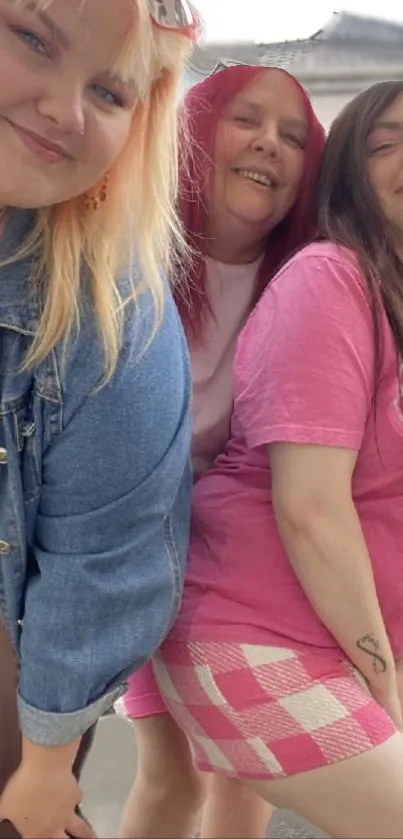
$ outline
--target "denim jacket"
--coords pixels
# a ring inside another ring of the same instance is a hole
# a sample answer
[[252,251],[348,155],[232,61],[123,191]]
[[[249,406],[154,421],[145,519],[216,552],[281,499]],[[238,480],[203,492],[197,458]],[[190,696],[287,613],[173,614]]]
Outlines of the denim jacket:
[[[30,263],[24,260],[0,268],[0,609],[20,664],[19,707],[22,734],[40,745],[68,743],[83,733],[123,693],[126,677],[140,667],[160,644],[173,621],[179,604],[188,539],[191,481],[189,460],[191,387],[186,344],[173,301],[167,289],[162,326],[146,350],[154,313],[147,294],[140,296],[137,310],[128,305],[117,371],[109,383],[97,390],[103,371],[104,355],[90,306],[82,315],[80,329],[64,354],[60,346],[31,371],[20,369],[37,328],[39,312],[29,281]],[[26,211],[14,210],[0,242],[0,260],[15,251],[33,220]]]

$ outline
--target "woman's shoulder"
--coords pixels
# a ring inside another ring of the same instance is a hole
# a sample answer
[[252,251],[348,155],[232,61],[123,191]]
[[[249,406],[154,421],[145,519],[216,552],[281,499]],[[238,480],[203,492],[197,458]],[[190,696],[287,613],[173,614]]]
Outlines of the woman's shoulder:
[[[122,321],[120,347],[115,371],[105,387],[117,395],[121,403],[125,401],[135,411],[141,398],[144,402],[144,407],[162,399],[168,414],[171,404],[176,411],[181,397],[186,399],[191,388],[187,346],[178,314],[168,284],[164,282],[160,314],[150,292],[134,287],[127,277],[123,277],[118,284],[123,304],[121,313]],[[60,375],[66,400],[72,404],[96,392],[104,379],[105,367],[105,353],[93,307],[87,302],[81,317],[79,329],[72,338],[65,354],[62,346],[58,347]]]
[[243,331],[239,346],[245,347],[250,341],[254,344],[259,335],[264,343],[268,334],[285,334],[289,330],[296,332],[301,328],[314,330],[317,334],[338,328],[353,333],[357,328],[357,323],[365,322],[365,329],[372,334],[371,304],[367,284],[356,255],[350,250],[328,241],[317,241],[300,250],[284,265],[273,279],[262,296]]
[[289,261],[282,267],[277,276],[281,276],[281,274],[294,268],[298,269],[307,264],[316,265],[321,271],[325,272],[327,267],[334,270],[346,271],[355,275],[360,275],[361,272],[357,255],[351,249],[328,240],[318,240],[307,245],[293,255]]
[[345,299],[345,305],[348,305],[348,299],[351,295],[369,303],[367,282],[360,266],[358,256],[350,249],[326,240],[314,242],[306,246],[291,257],[288,261],[278,272],[268,287],[267,303],[271,296],[280,297],[284,300],[289,296],[296,302],[305,296],[317,301],[318,305],[331,304],[333,299],[338,306],[338,301]]

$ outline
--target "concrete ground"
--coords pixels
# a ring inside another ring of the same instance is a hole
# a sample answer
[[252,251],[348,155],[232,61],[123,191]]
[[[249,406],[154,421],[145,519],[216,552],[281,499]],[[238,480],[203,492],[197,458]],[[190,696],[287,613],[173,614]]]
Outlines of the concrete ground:
[[[82,779],[82,785],[84,792],[84,811],[96,830],[99,839],[114,839],[117,835],[117,829],[123,804],[136,772],[136,747],[134,734],[130,725],[120,717],[109,716],[102,719],[99,724],[96,740]],[[289,837],[295,839],[321,839],[323,834],[292,814],[277,810],[270,824],[267,836],[272,839]]]

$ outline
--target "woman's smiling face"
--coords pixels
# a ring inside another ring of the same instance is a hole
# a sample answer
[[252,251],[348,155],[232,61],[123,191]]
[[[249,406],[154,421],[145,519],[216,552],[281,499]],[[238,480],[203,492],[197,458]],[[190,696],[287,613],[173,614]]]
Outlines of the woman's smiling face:
[[0,0],[0,206],[16,206],[34,208],[53,205],[84,193],[96,184],[113,164],[127,142],[136,101],[135,88],[119,79],[114,69],[133,25],[133,0],[116,0],[112,3],[103,3],[98,0],[57,0],[47,4]]
[[378,200],[385,218],[392,223],[398,233],[400,251],[402,250],[403,228],[403,94],[400,94],[382,114],[372,127],[367,142],[367,169],[370,182]]
[[225,110],[218,124],[215,148],[215,164],[209,210],[213,215],[226,214],[230,222],[231,217],[241,223],[252,225],[264,235],[276,226],[286,215],[296,200],[304,166],[304,153],[307,130],[307,123],[304,102],[295,82],[283,72],[274,69],[263,71],[235,97]]

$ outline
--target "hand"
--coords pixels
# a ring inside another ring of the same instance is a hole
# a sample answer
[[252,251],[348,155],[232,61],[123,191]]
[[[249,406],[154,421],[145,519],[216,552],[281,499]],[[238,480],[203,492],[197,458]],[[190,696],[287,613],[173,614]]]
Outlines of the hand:
[[46,766],[23,759],[18,769],[8,782],[0,799],[0,821],[8,821],[12,823],[23,839],[60,839],[69,836],[79,839],[96,839],[92,828],[74,812],[82,797],[81,793],[70,767]]
[[373,684],[369,684],[369,690],[374,698],[388,714],[396,726],[399,731],[403,731],[403,714],[402,710],[403,688],[403,672],[402,670],[401,683],[402,691],[399,692],[398,678],[394,678],[387,686],[380,687]]

